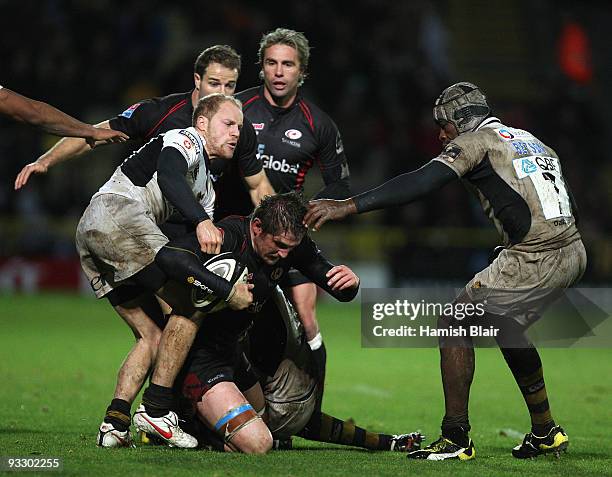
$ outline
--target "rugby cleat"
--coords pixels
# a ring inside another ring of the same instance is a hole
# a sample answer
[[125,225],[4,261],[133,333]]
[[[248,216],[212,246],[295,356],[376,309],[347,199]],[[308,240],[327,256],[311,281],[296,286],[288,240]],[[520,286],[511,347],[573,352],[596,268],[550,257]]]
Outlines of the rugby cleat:
[[419,432],[413,432],[408,434],[394,435],[392,436],[390,448],[389,450],[393,451],[402,452],[410,452],[418,450],[421,448],[421,443],[426,437]]
[[133,422],[137,430],[160,437],[167,444],[172,447],[187,448],[193,448],[197,447],[198,443],[197,439],[184,431],[179,426],[179,420],[177,414],[171,411],[167,414],[161,417],[153,417],[147,414],[144,405],[141,404],[133,416]]
[[569,444],[569,439],[567,435],[560,426],[554,426],[545,437],[540,437],[536,436],[531,432],[525,435],[522,443],[513,448],[512,453],[514,457],[519,459],[534,458],[538,456],[553,453],[558,459],[561,451],[566,451]]
[[134,447],[129,430],[123,431],[117,430],[112,424],[103,421],[99,428],[99,431],[97,437],[97,446],[105,448],[130,447]]
[[475,449],[472,441],[470,438],[467,447],[463,447],[442,436],[439,439],[423,449],[412,451],[407,454],[407,458],[412,459],[418,459],[438,461],[450,459],[469,460],[475,458]]

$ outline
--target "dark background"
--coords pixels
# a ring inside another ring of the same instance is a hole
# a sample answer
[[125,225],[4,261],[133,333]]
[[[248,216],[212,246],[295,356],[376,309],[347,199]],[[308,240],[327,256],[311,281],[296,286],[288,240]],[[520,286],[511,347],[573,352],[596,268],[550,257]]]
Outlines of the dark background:
[[[304,94],[331,115],[341,130],[349,162],[354,193],[370,188],[399,173],[415,169],[439,153],[438,133],[432,119],[432,103],[443,88],[459,80],[475,82],[486,92],[497,116],[510,126],[527,129],[556,150],[581,211],[580,227],[589,253],[588,283],[607,282],[612,274],[612,194],[611,127],[612,43],[608,35],[612,8],[608,2],[574,3],[545,0],[519,1],[450,1],[258,2],[64,1],[0,1],[0,84],[28,96],[43,100],[91,124],[113,117],[141,98],[191,90],[193,62],[199,51],[214,44],[230,44],[242,54],[243,66],[238,91],[258,84],[257,46],[262,34],[281,25],[305,32],[313,50]],[[485,265],[489,250],[498,243],[497,234],[458,182],[414,205],[363,216],[324,228],[317,239],[332,259],[361,264],[388,286],[426,279],[466,280]],[[104,183],[129,150],[122,146],[100,148],[87,156],[55,167],[45,176],[34,176],[23,191],[13,191],[13,179],[25,164],[32,162],[58,139],[3,118],[0,122],[0,257],[74,257],[73,230],[92,194]],[[309,175],[306,192],[313,194],[319,183]]]

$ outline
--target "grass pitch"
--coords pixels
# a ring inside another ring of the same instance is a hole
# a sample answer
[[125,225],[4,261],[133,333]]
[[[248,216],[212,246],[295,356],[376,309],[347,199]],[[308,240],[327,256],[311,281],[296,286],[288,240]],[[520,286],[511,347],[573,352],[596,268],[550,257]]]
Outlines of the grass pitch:
[[[509,451],[520,439],[500,435],[501,428],[525,432],[529,429],[528,415],[519,392],[497,349],[478,350],[470,410],[477,459],[467,462],[413,462],[398,453],[368,451],[295,439],[293,451],[276,451],[262,457],[141,446],[136,449],[100,449],[95,446],[96,431],[113,392],[116,372],[132,343],[132,335],[106,302],[70,295],[10,296],[0,296],[0,456],[61,457],[65,475],[122,475],[157,476],[166,475],[269,476],[476,475],[550,475],[593,476],[612,475],[612,445],[610,437],[612,426],[612,351],[608,349],[562,349],[541,351],[553,414],[570,436],[569,452],[560,458],[542,457],[532,461],[516,461]],[[359,310],[355,305],[322,304],[318,311],[328,352],[328,369],[323,410],[339,418],[354,418],[357,424],[370,430],[400,433],[421,429],[430,441],[437,438],[443,407],[437,349],[361,349]]]

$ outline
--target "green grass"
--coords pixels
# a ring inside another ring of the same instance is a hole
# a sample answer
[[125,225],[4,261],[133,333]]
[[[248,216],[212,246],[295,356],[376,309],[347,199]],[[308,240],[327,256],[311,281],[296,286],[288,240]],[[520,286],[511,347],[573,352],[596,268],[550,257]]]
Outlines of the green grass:
[[[64,458],[64,475],[188,475],[192,474],[225,476],[256,475],[274,476],[443,475],[612,475],[610,431],[612,427],[612,352],[608,349],[541,350],[553,414],[570,435],[570,451],[560,459],[542,458],[529,462],[513,460],[508,451],[518,440],[499,435],[500,428],[527,432],[530,423],[522,399],[497,349],[477,350],[476,374],[471,397],[471,420],[478,459],[468,462],[408,462],[402,454],[386,452],[378,453],[294,439],[295,451],[274,452],[262,457],[148,447],[113,450],[95,448],[96,430],[112,393],[117,369],[131,344],[132,336],[106,302],[67,295],[13,296],[0,296],[0,456],[58,456]],[[354,305],[320,305],[319,315],[328,351],[328,369],[324,410],[340,418],[353,417],[358,425],[374,430],[396,433],[421,429],[431,439],[437,437],[443,405],[436,349],[361,349],[359,331],[359,308]]]

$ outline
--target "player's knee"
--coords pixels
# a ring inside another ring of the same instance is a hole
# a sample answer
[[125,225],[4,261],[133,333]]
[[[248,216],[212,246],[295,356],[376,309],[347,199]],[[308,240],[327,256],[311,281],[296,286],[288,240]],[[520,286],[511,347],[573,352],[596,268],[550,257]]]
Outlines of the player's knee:
[[273,439],[269,430],[260,419],[259,425],[252,425],[253,429],[250,429],[249,436],[241,446],[241,452],[249,454],[264,454],[272,449]]
[[162,334],[162,330],[153,324],[139,328],[137,334],[137,340],[148,349],[149,353],[155,358],[158,349]]
[[225,442],[230,448],[244,453],[253,454],[264,454],[272,448],[272,437],[270,431],[261,418],[254,410],[250,404],[245,403],[230,410],[223,416],[218,421],[214,426],[217,432],[223,437]]

